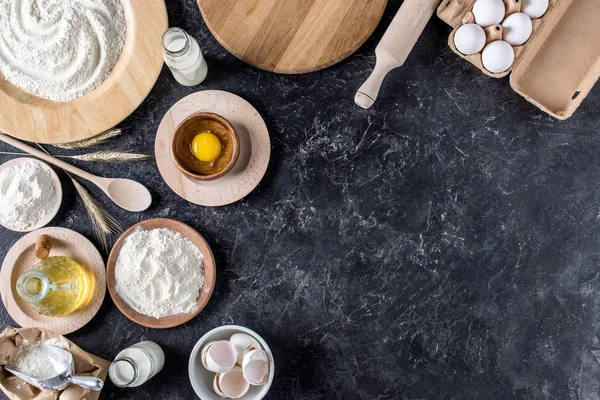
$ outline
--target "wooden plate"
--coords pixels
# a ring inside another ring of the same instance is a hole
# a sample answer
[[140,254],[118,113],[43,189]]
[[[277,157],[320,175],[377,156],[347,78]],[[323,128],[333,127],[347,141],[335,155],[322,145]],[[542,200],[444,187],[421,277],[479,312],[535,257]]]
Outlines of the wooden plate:
[[[104,263],[100,254],[93,244],[82,235],[69,229],[57,227],[47,227],[28,233],[16,242],[8,252],[5,258],[0,271],[0,294],[6,310],[15,322],[24,328],[36,327],[50,330],[63,335],[71,333],[86,325],[97,313],[103,301],[106,290]],[[62,255],[70,258],[79,264],[94,269],[96,281],[93,297],[89,305],[85,308],[69,315],[61,317],[51,317],[40,315],[24,301],[19,297],[16,291],[16,283],[20,275],[39,261],[35,256],[34,252],[36,239],[43,234],[49,235],[52,239],[52,246],[51,255]]]
[[[205,239],[193,228],[181,222],[163,218],[156,218],[143,221],[132,226],[119,237],[111,251],[107,264],[107,284],[111,297],[119,309],[127,318],[140,325],[151,328],[169,328],[184,324],[192,319],[201,312],[208,302],[213,292],[216,280],[216,267],[213,253]],[[140,314],[127,304],[118,293],[116,289],[115,268],[119,253],[127,237],[138,227],[148,230],[166,228],[180,233],[198,247],[204,258],[204,274],[205,280],[194,310],[189,313],[160,318],[156,318]]]
[[[155,143],[155,157],[161,175],[170,188],[180,196],[193,203],[205,206],[222,206],[238,201],[250,193],[260,182],[266,172],[269,163],[271,149],[269,133],[266,124],[256,109],[249,103],[237,95],[222,91],[209,90],[194,93],[180,100],[165,115],[158,128]],[[199,112],[210,112],[220,115],[229,121],[239,134],[240,144],[240,155],[234,168],[226,175],[216,180],[203,182],[189,179],[177,169],[170,155],[171,144],[176,126],[190,115]]]
[[20,139],[41,143],[63,143],[89,138],[113,127],[130,115],[144,100],[154,85],[163,67],[161,36],[168,27],[168,18],[164,0],[123,0],[127,27],[126,42],[122,53],[110,76],[101,85],[85,96],[68,102],[58,102],[45,99],[29,93],[11,84],[0,73],[0,130]]
[[325,68],[341,61],[356,51],[370,36],[380,21],[388,0],[201,0],[197,0],[206,24],[219,42],[232,54],[243,61],[262,69],[275,72],[293,74],[310,72]]
[[0,223],[3,226],[7,229],[19,232],[29,232],[40,228],[48,224],[55,217],[59,210],[62,202],[62,185],[55,171],[47,164],[37,159],[26,157],[20,157],[6,162],[0,166],[0,170],[27,161],[34,161],[41,164],[49,170],[53,185],[55,189],[55,204],[51,212],[43,219],[36,224],[26,229],[16,229]]

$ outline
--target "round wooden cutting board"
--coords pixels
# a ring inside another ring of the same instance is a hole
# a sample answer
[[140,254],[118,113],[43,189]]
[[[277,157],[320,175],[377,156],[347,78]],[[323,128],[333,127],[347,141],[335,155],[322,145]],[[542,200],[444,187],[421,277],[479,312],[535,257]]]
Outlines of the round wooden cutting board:
[[12,136],[29,141],[41,143],[65,143],[92,137],[115,126],[127,117],[142,103],[153,87],[163,67],[161,36],[168,27],[167,9],[163,0],[123,0],[127,29],[125,45],[118,61],[108,78],[99,86],[85,96],[66,102],[51,101],[29,93],[17,87],[8,81],[0,73],[0,130]]
[[281,73],[295,74],[311,72],[325,68],[341,61],[356,51],[370,36],[379,22],[388,0],[197,0],[204,20],[215,37],[228,51],[241,60],[261,69]]

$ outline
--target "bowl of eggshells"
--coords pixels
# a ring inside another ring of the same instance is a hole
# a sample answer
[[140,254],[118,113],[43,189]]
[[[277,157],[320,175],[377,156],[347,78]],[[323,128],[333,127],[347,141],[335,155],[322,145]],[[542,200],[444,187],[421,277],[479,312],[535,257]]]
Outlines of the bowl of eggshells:
[[246,400],[259,400],[265,397],[272,383],[274,376],[274,363],[271,351],[266,342],[255,332],[245,327],[234,325],[229,325],[216,328],[205,334],[196,344],[191,353],[188,369],[190,381],[196,394],[203,400],[219,400],[223,398],[228,398]]

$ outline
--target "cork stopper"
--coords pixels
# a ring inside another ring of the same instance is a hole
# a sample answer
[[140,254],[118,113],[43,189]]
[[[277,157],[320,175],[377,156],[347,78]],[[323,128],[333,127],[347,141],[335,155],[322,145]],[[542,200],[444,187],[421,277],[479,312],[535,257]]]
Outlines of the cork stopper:
[[35,254],[37,258],[41,260],[46,259],[49,255],[51,248],[51,237],[45,234],[39,236],[36,241],[35,246]]

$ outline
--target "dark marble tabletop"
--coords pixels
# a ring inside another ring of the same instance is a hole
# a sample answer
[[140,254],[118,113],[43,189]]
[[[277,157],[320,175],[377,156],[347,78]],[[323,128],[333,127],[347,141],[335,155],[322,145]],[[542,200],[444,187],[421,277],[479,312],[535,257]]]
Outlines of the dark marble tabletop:
[[[187,373],[188,356],[196,341],[210,329],[225,324],[240,324],[255,330],[265,338],[275,354],[276,378],[267,399],[596,399],[600,388],[600,265],[600,125],[600,90],[594,89],[571,120],[559,122],[531,105],[510,88],[508,79],[491,79],[457,56],[446,46],[450,27],[434,16],[404,67],[391,73],[374,108],[365,112],[354,105],[353,96],[374,65],[374,48],[402,1],[390,0],[384,19],[372,37],[357,53],[332,68],[306,75],[284,76],[257,70],[229,55],[209,33],[194,0],[167,0],[170,24],[182,27],[198,39],[209,63],[209,77],[199,88],[180,87],[165,68],[147,100],[121,125],[126,134],[101,148],[152,152],[157,125],[170,106],[187,94],[204,89],[220,89],[238,94],[253,104],[264,117],[272,137],[272,158],[265,178],[254,192],[238,203],[220,208],[199,207],[177,197],[162,180],[153,161],[124,166],[75,163],[94,173],[112,177],[128,177],[146,183],[155,198],[152,208],[138,215],[121,211],[91,185],[85,184],[126,227],[153,216],[178,219],[198,229],[210,242],[217,260],[218,276],[214,295],[205,310],[190,323],[168,330],[153,330],[136,325],[119,312],[107,294],[100,312],[88,325],[68,337],[83,348],[110,360],[121,349],[147,338],[163,346],[167,359],[164,371],[138,389],[118,389],[109,383],[101,394],[103,399],[191,399],[194,395]],[[52,225],[71,228],[94,240],[85,211],[64,173],[60,173],[65,193],[63,205]],[[4,230],[0,231],[1,257],[21,235]],[[2,306],[0,313],[0,327],[15,325]]]

